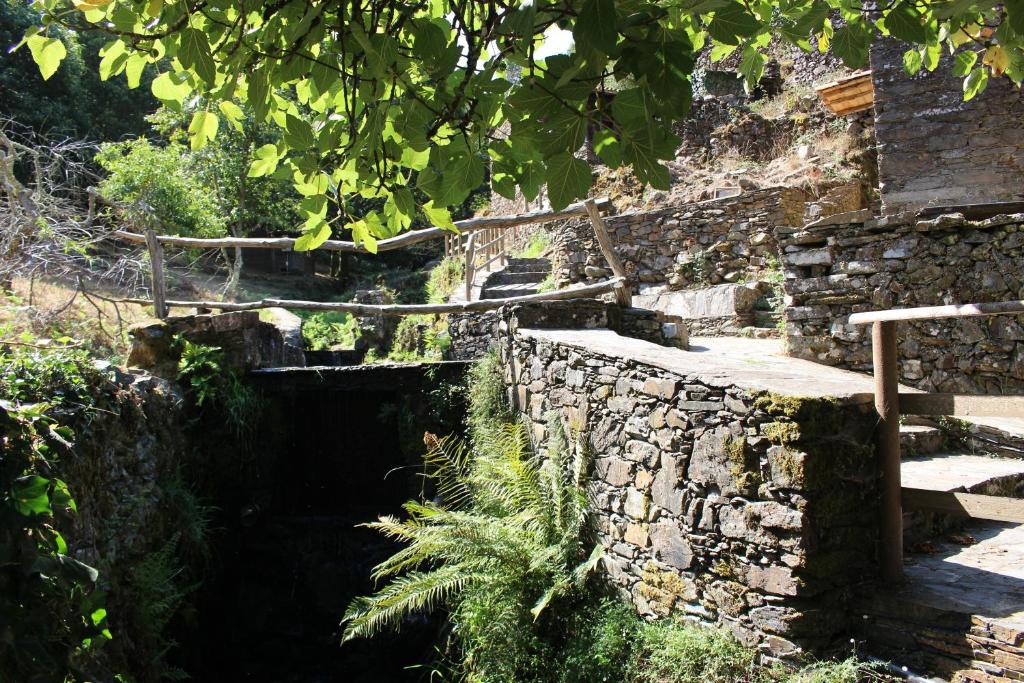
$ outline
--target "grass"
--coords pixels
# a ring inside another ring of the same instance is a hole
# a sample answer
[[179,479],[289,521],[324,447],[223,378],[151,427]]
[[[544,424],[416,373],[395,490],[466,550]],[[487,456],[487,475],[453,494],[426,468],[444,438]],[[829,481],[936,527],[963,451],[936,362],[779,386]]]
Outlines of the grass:
[[551,235],[545,230],[537,230],[531,234],[527,243],[520,249],[510,254],[515,258],[538,258],[543,255],[550,245],[551,241]]

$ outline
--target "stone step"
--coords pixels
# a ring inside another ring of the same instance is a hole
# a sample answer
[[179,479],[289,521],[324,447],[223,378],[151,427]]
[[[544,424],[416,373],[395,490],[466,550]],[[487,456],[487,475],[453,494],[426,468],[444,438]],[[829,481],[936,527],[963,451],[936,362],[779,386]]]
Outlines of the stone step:
[[901,453],[904,458],[936,453],[943,449],[947,440],[945,432],[934,426],[922,424],[900,424],[900,435]]
[[514,283],[486,287],[481,293],[480,299],[496,299],[523,296],[537,293],[537,288]]
[[536,271],[509,271],[503,270],[496,272],[489,276],[485,283],[485,288],[497,285],[510,284],[524,284],[539,283],[545,280],[549,276],[550,272]]
[[987,452],[1011,457],[1024,458],[1024,418],[1003,418],[969,417],[959,419],[966,429],[962,437],[973,449],[982,452]]
[[1024,460],[959,453],[936,453],[929,455],[907,458],[902,461],[901,468],[902,483],[903,487],[950,492],[963,492],[1024,498]]
[[547,273],[551,271],[551,263],[550,259],[542,258],[509,258],[505,269],[509,272],[543,272]]

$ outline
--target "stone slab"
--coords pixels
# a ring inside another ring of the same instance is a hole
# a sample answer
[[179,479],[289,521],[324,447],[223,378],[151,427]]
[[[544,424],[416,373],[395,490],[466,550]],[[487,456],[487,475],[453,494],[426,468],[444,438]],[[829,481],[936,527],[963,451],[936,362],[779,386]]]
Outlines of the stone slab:
[[1017,478],[1024,478],[1024,460],[963,454],[937,454],[926,457],[904,459],[901,465],[902,484],[906,487],[938,491],[970,491],[994,481],[1010,477]]
[[714,318],[728,318],[752,314],[756,301],[761,297],[762,289],[760,282],[751,284],[728,284],[696,289],[678,290],[670,290],[665,287],[646,287],[632,297],[633,306],[656,310],[688,320]]
[[[849,404],[873,403],[873,379],[869,376],[783,355],[783,346],[779,340],[730,337],[691,337],[689,350],[675,349],[632,338],[623,337],[607,329],[571,330],[519,329],[520,336],[538,341],[572,346],[609,357],[645,364],[691,378],[706,385],[719,388],[734,387],[753,392],[767,391],[786,396],[817,398],[831,398]],[[901,391],[913,392],[913,389],[901,387]]]

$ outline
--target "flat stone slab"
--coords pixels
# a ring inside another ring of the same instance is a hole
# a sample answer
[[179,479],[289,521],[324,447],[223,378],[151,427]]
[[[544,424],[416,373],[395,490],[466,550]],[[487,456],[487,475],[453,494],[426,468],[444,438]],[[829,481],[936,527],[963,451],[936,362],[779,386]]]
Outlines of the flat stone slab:
[[1024,477],[1024,460],[963,454],[935,454],[930,456],[903,459],[901,466],[901,479],[904,487],[940,491],[971,491],[979,487],[997,480],[1009,477],[1018,478]]
[[756,302],[761,296],[763,286],[759,283],[752,284],[726,284],[697,289],[679,290],[671,290],[663,286],[652,286],[643,288],[632,299],[633,306],[657,310],[689,320],[727,318],[752,314]]
[[[607,329],[558,330],[520,329],[518,334],[538,341],[572,346],[609,357],[641,363],[694,379],[709,386],[720,388],[733,386],[752,392],[766,391],[786,396],[817,398],[832,398],[843,403],[858,404],[873,402],[873,380],[869,376],[783,355],[781,340],[731,337],[691,337],[689,350],[675,349],[620,335]],[[901,391],[911,392],[915,389],[900,387]]]
[[901,593],[903,598],[940,610],[972,615],[994,621],[1016,630],[1024,630],[1024,525],[1017,525],[989,522],[970,524],[963,533],[977,539],[977,543],[965,547],[951,542],[936,543],[936,553],[908,555],[905,567],[907,582]]

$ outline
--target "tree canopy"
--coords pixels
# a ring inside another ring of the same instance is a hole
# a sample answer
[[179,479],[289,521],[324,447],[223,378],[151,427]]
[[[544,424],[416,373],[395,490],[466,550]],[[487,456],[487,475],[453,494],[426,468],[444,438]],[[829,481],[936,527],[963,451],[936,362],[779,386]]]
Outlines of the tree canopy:
[[[977,95],[991,75],[1024,78],[1024,0],[982,1],[889,0],[867,8],[851,0],[787,0],[776,4],[757,0],[335,0],[35,0],[41,21],[24,38],[45,79],[53,75],[66,54],[57,31],[100,31],[110,35],[98,67],[102,78],[122,74],[133,87],[148,63],[162,69],[152,83],[152,93],[168,107],[188,113],[193,147],[198,149],[241,119],[241,104],[282,130],[281,141],[256,148],[248,174],[290,180],[304,197],[299,208],[305,220],[300,248],[314,248],[331,235],[327,203],[338,203],[337,219],[372,252],[376,241],[409,228],[418,210],[434,225],[451,226],[448,208],[462,203],[487,177],[498,194],[534,199],[545,185],[554,209],[586,195],[592,183],[590,165],[575,156],[592,126],[596,153],[610,166],[630,165],[639,181],[665,189],[670,177],[662,161],[672,157],[678,143],[670,124],[685,117],[691,98],[690,77],[698,52],[709,45],[714,59],[740,50],[742,75],[748,87],[758,83],[765,63],[764,50],[775,35],[806,50],[830,50],[852,68],[865,64],[870,44],[880,34],[906,41],[906,70],[935,69],[944,50],[954,53],[953,70],[964,78],[965,97]],[[378,198],[384,207],[358,216],[345,214],[345,197]],[[561,54],[547,54],[557,32],[574,40]],[[594,96],[613,83],[630,83],[612,99]],[[430,201],[417,203],[413,185]]]

